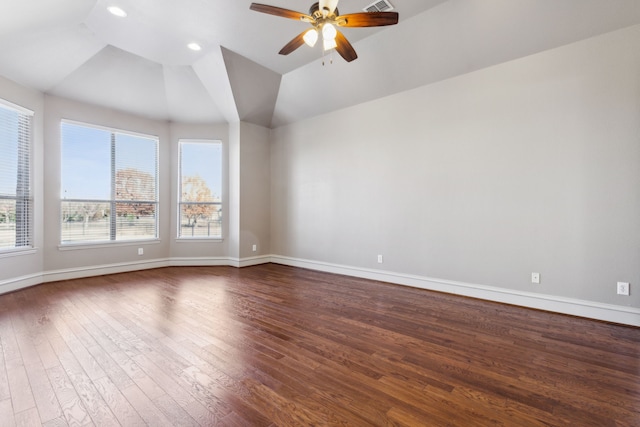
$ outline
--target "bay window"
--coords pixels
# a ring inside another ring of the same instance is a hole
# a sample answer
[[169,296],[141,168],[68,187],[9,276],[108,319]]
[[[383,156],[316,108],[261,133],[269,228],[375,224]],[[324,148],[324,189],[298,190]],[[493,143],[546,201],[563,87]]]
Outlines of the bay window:
[[158,138],[156,137],[67,121],[63,121],[61,125],[62,149],[61,244],[73,243],[156,239],[158,235]]

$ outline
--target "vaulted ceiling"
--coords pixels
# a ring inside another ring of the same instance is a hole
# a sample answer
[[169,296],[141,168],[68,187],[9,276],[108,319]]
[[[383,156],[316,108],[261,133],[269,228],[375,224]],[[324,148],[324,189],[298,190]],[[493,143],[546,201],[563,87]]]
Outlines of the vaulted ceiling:
[[[43,92],[156,119],[191,123],[244,121],[274,127],[424,85],[628,26],[640,23],[640,1],[627,0],[390,0],[401,17],[398,26],[375,28],[347,28],[343,30],[360,57],[350,64],[332,52],[323,57],[321,48],[302,47],[288,56],[277,55],[280,48],[309,24],[249,11],[250,0],[7,0],[0,3],[0,75]],[[287,0],[258,0],[271,5],[306,12],[313,1]],[[359,12],[373,0],[340,0],[340,13]],[[106,10],[114,4],[129,13],[126,18],[115,17]],[[203,46],[198,52],[186,48],[193,41]]]

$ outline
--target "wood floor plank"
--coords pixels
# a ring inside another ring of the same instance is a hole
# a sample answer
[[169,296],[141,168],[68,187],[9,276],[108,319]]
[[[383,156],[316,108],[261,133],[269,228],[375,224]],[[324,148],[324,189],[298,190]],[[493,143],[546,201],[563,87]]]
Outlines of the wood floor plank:
[[40,421],[44,423],[63,416],[62,410],[55,393],[44,368],[39,360],[25,367],[33,393],[39,415]]
[[178,426],[190,426],[194,427],[199,425],[189,414],[168,395],[164,395],[155,399],[154,403],[173,425]]
[[121,367],[114,361],[109,352],[105,351],[103,347],[99,346],[95,346],[88,349],[89,353],[94,357],[96,361],[109,378],[118,388],[123,389],[133,384],[133,381]]
[[0,400],[0,414],[2,414],[2,422],[3,426],[10,427],[14,427],[16,424],[15,418],[13,410],[12,403],[10,399]]
[[62,366],[56,366],[47,370],[48,379],[49,378],[62,410],[64,418],[68,425],[79,426],[92,425],[93,423],[89,414],[68,378]]
[[270,264],[239,269],[231,267],[172,267],[51,283],[0,296],[0,424],[35,423],[45,425],[147,425],[302,426],[306,425],[553,426],[640,426],[640,329],[349,277]]
[[17,344],[20,352],[20,356],[24,365],[27,365],[40,362],[39,354],[34,345],[32,340],[22,322],[15,322],[14,325],[15,326],[22,324],[20,328],[14,328],[18,331],[15,335]]
[[298,404],[294,401],[286,399],[268,387],[250,378],[242,381],[249,391],[251,403],[255,406],[259,406],[274,423],[280,425],[319,425],[326,423],[321,414],[313,412],[303,405]]
[[154,357],[151,355],[147,355],[139,354],[132,357],[135,362],[149,377],[153,378],[156,383],[166,394],[183,407],[186,407],[190,404],[195,401],[194,397],[187,392],[182,386],[178,384],[171,374],[173,372],[179,375],[181,371],[164,370],[153,362],[148,356]]
[[85,374],[92,380],[96,380],[107,375],[98,362],[90,353],[79,340],[72,340],[66,343]]
[[[208,410],[203,404],[196,400],[186,405],[184,408],[187,413],[202,426],[207,426],[224,425],[221,421],[220,417],[214,413]],[[247,423],[243,425],[251,425],[253,424]]]
[[39,415],[38,410],[34,407],[18,413],[15,416],[15,422],[17,427],[37,427],[42,425]]
[[[105,425],[117,425],[117,421],[97,391],[93,382],[84,370],[67,344],[61,338],[57,337],[51,340],[52,346],[58,357],[68,380],[72,385],[83,404],[83,406],[88,412],[93,421]],[[77,341],[74,336],[65,334],[73,346]]]
[[151,426],[156,426],[160,427],[165,426],[173,426],[171,422],[149,398],[145,394],[135,383],[121,391],[123,394],[138,413],[145,423]]
[[43,427],[67,427],[69,426],[63,417],[60,417],[42,424]]
[[9,384],[7,376],[7,371],[3,349],[2,344],[2,339],[0,335],[0,402],[7,400],[11,398]]
[[48,340],[44,340],[44,341],[36,345],[36,349],[40,357],[40,360],[44,368],[47,369],[59,366],[60,362],[55,353]]
[[7,376],[11,397],[14,414],[33,408],[36,406],[32,391],[26,371],[21,359],[14,359],[6,362],[7,370]]
[[165,394],[165,391],[151,378],[124,352],[118,352],[111,354],[112,358],[129,377],[145,394],[150,399],[154,399]]
[[[2,342],[2,348],[5,362],[17,359],[21,359],[21,357],[12,324],[11,317],[7,316],[0,319],[0,342]],[[12,302],[11,294],[2,299],[11,302]],[[17,313],[12,317],[18,317]]]
[[122,426],[143,426],[145,423],[133,407],[120,391],[116,384],[111,381],[109,377],[102,377],[94,382],[97,389],[100,394],[118,420]]

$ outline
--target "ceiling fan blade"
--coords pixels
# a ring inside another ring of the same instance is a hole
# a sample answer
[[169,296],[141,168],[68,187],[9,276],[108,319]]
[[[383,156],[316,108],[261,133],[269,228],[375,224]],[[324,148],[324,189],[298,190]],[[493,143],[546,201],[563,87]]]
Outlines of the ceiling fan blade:
[[347,27],[371,27],[393,25],[398,23],[399,16],[397,12],[360,12],[362,13],[345,14],[338,17],[338,22],[340,26]]
[[358,57],[354,49],[350,43],[343,34],[338,30],[335,40],[337,45],[335,49],[348,63],[354,60]]
[[306,22],[313,22],[313,18],[307,14],[269,5],[254,3],[250,4],[250,9],[255,11],[273,15],[290,19],[293,19]]
[[325,17],[332,14],[335,10],[337,6],[338,2],[338,0],[320,0],[319,3],[319,10],[322,12]]
[[304,44],[305,43],[303,38],[305,33],[309,30],[305,30],[293,39],[282,48],[279,52],[279,54],[283,55],[287,55],[294,51]]

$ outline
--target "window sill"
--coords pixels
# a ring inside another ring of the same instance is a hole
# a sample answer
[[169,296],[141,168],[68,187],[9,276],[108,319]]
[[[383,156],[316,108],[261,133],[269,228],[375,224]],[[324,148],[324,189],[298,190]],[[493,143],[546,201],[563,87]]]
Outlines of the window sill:
[[160,243],[160,239],[151,239],[147,240],[141,240],[119,241],[97,242],[88,242],[70,243],[62,244],[58,245],[58,250],[63,251],[69,251],[89,249],[102,249],[116,247],[122,247],[146,245],[152,244],[156,244]]
[[195,238],[176,238],[175,241],[177,243],[220,243],[224,241],[224,238],[197,238],[193,237]]

